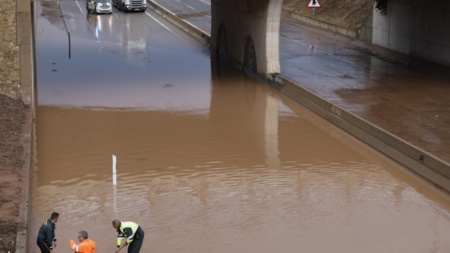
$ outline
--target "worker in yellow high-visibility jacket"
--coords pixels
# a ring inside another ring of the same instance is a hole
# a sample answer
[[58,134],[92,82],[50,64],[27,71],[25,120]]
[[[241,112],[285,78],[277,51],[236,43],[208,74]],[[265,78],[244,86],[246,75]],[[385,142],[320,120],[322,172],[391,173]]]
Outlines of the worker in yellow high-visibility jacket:
[[[139,253],[140,249],[141,249],[144,237],[144,232],[141,227],[137,224],[133,222],[128,221],[126,222],[122,222],[118,220],[113,220],[112,223],[113,227],[117,230],[118,234],[117,245],[116,253],[117,253],[124,247],[129,245],[128,253]],[[125,243],[122,245],[123,240],[126,239]]]
[[80,242],[81,243],[77,245],[74,240],[70,240],[70,245],[73,250],[77,253],[94,253],[96,246],[96,242],[95,242],[88,238],[88,233],[85,231],[83,230],[79,232],[78,238]]

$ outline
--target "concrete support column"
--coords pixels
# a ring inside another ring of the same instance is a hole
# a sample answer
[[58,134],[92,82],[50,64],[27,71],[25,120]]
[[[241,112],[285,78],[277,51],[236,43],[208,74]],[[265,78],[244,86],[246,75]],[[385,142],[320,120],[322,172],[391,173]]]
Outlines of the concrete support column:
[[279,52],[279,37],[280,19],[283,0],[211,0],[212,19],[211,42],[211,47],[227,57],[232,61],[237,64],[258,73],[261,77],[265,76],[269,73],[280,73]]

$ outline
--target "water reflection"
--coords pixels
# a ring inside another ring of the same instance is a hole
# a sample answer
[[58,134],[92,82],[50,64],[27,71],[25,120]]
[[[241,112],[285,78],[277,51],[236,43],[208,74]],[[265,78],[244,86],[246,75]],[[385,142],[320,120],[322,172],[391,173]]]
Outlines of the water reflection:
[[[143,13],[134,13],[117,17],[115,13],[111,15],[98,15],[90,14],[87,19],[78,6],[78,2],[66,1],[60,3],[72,40],[72,59],[67,59],[67,33],[48,21],[48,16],[38,18],[39,27],[45,30],[45,36],[39,36],[39,52],[45,52],[39,55],[39,95],[38,100],[40,104],[101,109],[142,110],[169,110],[180,113],[192,113],[205,115],[209,112],[211,76],[202,74],[206,68],[211,69],[209,56],[196,52],[198,48],[169,33],[155,36],[159,23],[146,24],[141,21],[151,19]],[[97,40],[93,29],[102,23],[99,33],[99,43],[91,43]],[[145,26],[137,34],[135,29],[127,29],[131,23],[131,27],[141,24]],[[106,29],[112,18],[112,30]],[[175,66],[179,75],[172,73]],[[191,62],[184,61],[191,58]]]
[[265,149],[267,158],[266,162],[269,168],[274,169],[278,169],[281,167],[280,163],[278,145],[278,120],[279,104],[279,100],[275,92],[271,91],[267,93],[266,102],[265,128]]

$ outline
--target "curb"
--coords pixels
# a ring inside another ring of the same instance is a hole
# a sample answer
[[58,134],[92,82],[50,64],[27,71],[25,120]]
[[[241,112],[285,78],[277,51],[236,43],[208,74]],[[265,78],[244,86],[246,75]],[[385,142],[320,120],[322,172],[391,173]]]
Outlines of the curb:
[[321,20],[312,17],[306,16],[297,12],[291,11],[284,9],[282,9],[282,14],[281,12],[282,17],[288,18],[305,23],[318,27],[334,32],[351,37],[352,38],[359,39],[359,30],[353,29],[348,28],[334,23]]
[[35,4],[32,0],[30,3],[29,9],[27,8],[22,9],[23,14],[17,16],[18,22],[25,23],[30,19],[30,30],[18,30],[22,37],[29,39],[30,43],[22,43],[21,47],[29,44],[29,54],[24,58],[21,51],[21,67],[26,66],[31,70],[21,74],[21,77],[26,76],[26,79],[29,80],[31,87],[28,87],[24,92],[26,96],[22,97],[22,101],[29,106],[29,110],[26,116],[24,131],[24,161],[25,161],[23,167],[28,170],[27,186],[23,190],[26,194],[24,201],[20,204],[19,215],[24,221],[24,229],[16,232],[16,244],[15,253],[24,253],[28,252],[28,232],[30,224],[31,210],[32,182],[33,147],[34,133],[34,121],[33,123],[35,104],[34,106],[35,98],[34,100],[35,93],[36,71],[35,38],[34,34],[35,30],[34,14]]
[[159,5],[155,2],[151,0],[147,0],[148,7],[161,16],[179,28],[206,45],[210,45],[210,34],[201,30],[190,23],[184,20],[177,17],[176,15],[165,8]]
[[330,102],[311,91],[288,79],[278,74],[268,75],[268,84],[315,113],[340,128],[392,159],[420,175],[440,188],[450,193],[450,164],[390,133],[385,130],[346,110]]
[[[356,115],[334,104],[296,83],[278,74],[267,74],[268,84],[333,124],[342,129],[383,154],[413,171],[447,192],[450,193],[450,164],[394,135]],[[152,9],[160,15],[186,32],[191,35],[208,45],[210,40],[210,35],[202,31],[193,25],[179,18],[174,14],[167,10],[151,0],[146,0]]]
[[28,240],[28,229],[30,222],[29,218],[30,216],[31,206],[30,202],[31,198],[31,176],[32,171],[31,166],[32,166],[33,150],[33,110],[31,105],[27,113],[26,118],[27,125],[25,125],[23,136],[26,143],[23,144],[24,148],[24,152],[29,154],[24,154],[25,160],[23,168],[28,169],[28,179],[27,177],[28,184],[22,191],[26,193],[26,197],[23,202],[20,203],[19,216],[25,221],[24,226],[25,228],[17,232],[16,237],[16,244],[15,253],[23,253],[27,252]]

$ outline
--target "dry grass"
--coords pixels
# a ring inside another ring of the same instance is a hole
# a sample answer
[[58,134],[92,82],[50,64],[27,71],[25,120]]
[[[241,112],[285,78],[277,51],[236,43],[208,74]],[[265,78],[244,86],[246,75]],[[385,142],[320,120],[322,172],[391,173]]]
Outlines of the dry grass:
[[[366,19],[374,4],[375,0],[318,0],[322,6],[321,10],[317,8],[314,17],[321,20],[331,22],[346,27],[354,29],[359,29]],[[312,15],[312,9],[305,8],[309,1],[310,0],[284,0],[283,8],[300,13],[304,15]]]

